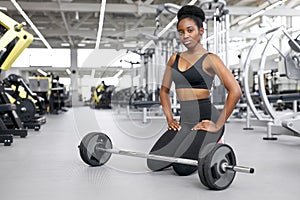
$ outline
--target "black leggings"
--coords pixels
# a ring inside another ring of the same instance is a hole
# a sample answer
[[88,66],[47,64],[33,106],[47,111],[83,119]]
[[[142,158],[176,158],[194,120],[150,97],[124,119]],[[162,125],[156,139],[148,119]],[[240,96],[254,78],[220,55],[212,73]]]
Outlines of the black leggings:
[[[221,138],[224,132],[224,126],[220,131],[216,133],[211,133],[204,131],[191,131],[192,127],[196,125],[200,121],[206,119],[211,120],[215,122],[218,118],[219,112],[211,103],[209,99],[203,99],[199,100],[185,101],[180,102],[180,108],[181,113],[180,116],[181,130],[177,132],[178,131],[166,131],[158,140],[151,149],[150,153],[152,154],[176,157],[186,158],[191,159],[198,160],[199,157],[205,157],[210,151],[213,147]],[[182,175],[187,175],[193,173],[198,168],[196,167],[162,161],[158,161],[149,159],[147,161],[148,168],[154,171],[159,171],[171,166],[173,166],[175,171]]]

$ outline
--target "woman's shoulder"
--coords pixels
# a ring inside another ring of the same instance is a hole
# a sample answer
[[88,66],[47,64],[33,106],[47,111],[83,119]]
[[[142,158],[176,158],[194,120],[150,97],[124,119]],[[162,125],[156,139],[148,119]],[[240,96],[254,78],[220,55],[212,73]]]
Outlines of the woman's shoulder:
[[214,53],[208,52],[208,56],[207,54],[205,61],[204,60],[205,65],[204,63],[205,68],[209,71],[212,68],[218,68],[222,66],[225,66],[222,60],[218,55]]
[[206,57],[209,58],[205,60],[209,61],[214,62],[216,61],[220,61],[221,60],[219,56],[216,54],[212,52],[209,52],[208,50],[207,55]]
[[212,52],[208,51],[207,54],[210,58],[218,58],[220,57],[216,54]]
[[173,53],[170,57],[167,65],[171,67],[171,65],[172,67],[176,59],[176,57],[180,55],[180,52],[176,52],[178,53]]

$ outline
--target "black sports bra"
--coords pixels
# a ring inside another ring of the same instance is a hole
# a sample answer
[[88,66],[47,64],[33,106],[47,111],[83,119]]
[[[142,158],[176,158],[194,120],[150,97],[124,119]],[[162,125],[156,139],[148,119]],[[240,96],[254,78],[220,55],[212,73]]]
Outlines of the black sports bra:
[[203,71],[202,66],[203,61],[207,56],[207,55],[211,53],[206,53],[198,59],[198,61],[192,66],[188,69],[184,71],[180,71],[178,67],[178,62],[181,54],[177,54],[176,57],[175,61],[172,68],[172,80],[174,81],[176,89],[181,88],[191,88],[206,89],[210,90],[212,86],[212,84],[214,77],[209,75]]

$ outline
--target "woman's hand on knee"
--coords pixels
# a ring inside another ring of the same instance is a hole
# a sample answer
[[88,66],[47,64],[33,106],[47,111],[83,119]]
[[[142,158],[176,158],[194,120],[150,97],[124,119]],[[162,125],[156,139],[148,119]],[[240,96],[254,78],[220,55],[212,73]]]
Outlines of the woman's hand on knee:
[[174,120],[168,121],[168,130],[172,130],[179,131],[181,129],[180,122],[176,120],[172,119]]
[[193,130],[201,130],[209,132],[217,132],[221,129],[220,128],[216,126],[216,125],[213,121],[209,120],[202,120],[202,121],[196,124],[192,129]]

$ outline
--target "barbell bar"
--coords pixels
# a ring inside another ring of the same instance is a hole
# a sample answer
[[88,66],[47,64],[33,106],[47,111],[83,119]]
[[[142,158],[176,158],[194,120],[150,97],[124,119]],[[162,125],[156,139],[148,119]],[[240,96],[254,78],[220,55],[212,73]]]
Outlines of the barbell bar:
[[[155,160],[181,164],[195,166],[199,167],[198,166],[198,162],[199,161],[190,159],[173,157],[168,156],[164,156],[139,152],[117,149],[107,149],[99,147],[96,146],[97,150],[110,153],[113,154],[126,155],[124,156],[136,157],[145,158]],[[254,173],[254,168],[242,166],[238,166],[228,165],[227,161],[221,164],[221,168],[223,172],[226,172],[226,170],[229,170],[237,172],[246,173]]]

